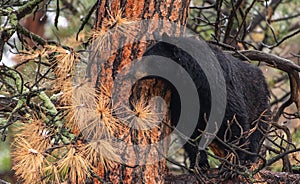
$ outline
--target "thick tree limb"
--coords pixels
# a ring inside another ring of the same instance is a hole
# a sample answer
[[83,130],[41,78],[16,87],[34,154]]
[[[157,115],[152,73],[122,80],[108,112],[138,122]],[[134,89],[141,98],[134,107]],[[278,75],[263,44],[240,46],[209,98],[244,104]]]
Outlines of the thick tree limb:
[[17,31],[27,37],[34,41],[43,46],[48,42],[41,37],[40,36],[33,33],[28,30],[24,27],[18,23],[17,26]]
[[44,1],[45,0],[32,0],[34,1],[30,1],[18,9],[17,13],[17,17],[19,21],[21,19],[32,12],[34,8],[38,6],[40,3]]
[[290,72],[294,70],[300,72],[300,66],[299,66],[295,64],[291,61],[287,59],[279,57],[275,55],[266,53],[261,51],[253,50],[246,50],[244,51],[239,51],[239,54],[232,54],[236,57],[242,59],[241,54],[246,57],[250,59],[251,60],[261,61],[267,63],[272,66],[286,72]]

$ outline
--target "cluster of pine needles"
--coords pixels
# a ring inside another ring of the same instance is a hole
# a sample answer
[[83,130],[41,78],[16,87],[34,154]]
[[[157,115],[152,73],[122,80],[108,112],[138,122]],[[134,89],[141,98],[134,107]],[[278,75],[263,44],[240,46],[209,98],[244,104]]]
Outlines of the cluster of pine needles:
[[[16,58],[21,63],[34,63],[38,66],[43,65],[46,72],[44,76],[40,76],[39,85],[35,84],[35,88],[45,88],[38,97],[27,103],[35,105],[35,110],[25,106],[27,113],[22,121],[15,122],[13,127],[14,135],[14,140],[12,144],[12,150],[13,170],[23,183],[60,183],[64,182],[75,183],[84,183],[97,174],[102,175],[104,170],[112,168],[115,162],[123,162],[112,138],[118,131],[120,132],[133,127],[139,129],[148,129],[161,120],[156,118],[157,112],[153,112],[153,108],[143,100],[139,101],[133,102],[133,109],[119,108],[123,105],[113,103],[111,93],[105,84],[101,84],[96,89],[95,85],[83,76],[79,76],[77,66],[86,64],[83,60],[84,55],[72,48],[55,44],[48,44],[43,46],[27,49],[20,52]],[[137,32],[127,29],[131,22],[123,18],[121,10],[114,14],[109,12],[109,16],[105,20],[101,30],[95,30],[91,37],[93,48],[101,54],[105,54],[105,48],[111,47],[109,40],[117,32],[132,37],[131,32]],[[118,115],[119,112],[127,115],[126,116]],[[30,90],[25,90],[24,93],[30,93]],[[132,25],[132,30],[137,26]],[[29,84],[36,82],[29,81]],[[115,27],[114,31],[110,30]],[[121,116],[125,118],[117,118]]]

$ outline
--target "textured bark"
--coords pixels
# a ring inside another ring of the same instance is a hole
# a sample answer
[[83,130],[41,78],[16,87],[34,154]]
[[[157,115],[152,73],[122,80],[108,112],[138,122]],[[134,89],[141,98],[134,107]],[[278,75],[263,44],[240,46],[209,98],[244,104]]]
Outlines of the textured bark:
[[[148,103],[152,96],[161,96],[169,107],[171,94],[165,83],[161,80],[152,78],[143,80],[137,82],[132,89],[124,88],[126,80],[122,81],[119,89],[114,89],[114,79],[116,75],[121,75],[126,74],[126,66],[130,66],[134,59],[141,57],[145,51],[153,42],[143,42],[138,40],[144,36],[143,33],[154,39],[154,33],[160,33],[165,32],[169,35],[177,35],[181,34],[183,30],[179,30],[175,28],[170,29],[170,22],[174,22],[179,25],[185,25],[187,17],[189,4],[190,0],[163,0],[159,1],[155,0],[105,0],[99,1],[95,26],[95,30],[101,30],[106,24],[109,14],[116,14],[121,11],[123,20],[128,21],[136,21],[148,19],[157,20],[163,20],[144,27],[137,33],[132,33],[141,35],[143,36],[132,35],[137,38],[133,43],[120,48],[119,47],[122,42],[126,42],[127,37],[117,33],[113,35],[113,43],[110,43],[111,50],[115,51],[108,60],[101,64],[95,62],[90,64],[90,76],[92,81],[98,86],[103,85],[110,91],[114,90],[118,92],[119,97],[124,100],[124,103],[128,103],[129,99],[126,97],[130,96],[130,101],[135,101],[144,100]],[[102,177],[114,183],[165,183],[164,177],[167,173],[166,162],[165,158],[148,165],[140,165],[147,161],[148,163],[153,159],[158,158],[161,154],[165,155],[168,150],[168,138],[164,142],[157,147],[147,146],[147,145],[156,143],[167,135],[171,131],[169,127],[170,123],[170,113],[167,108],[164,112],[163,122],[150,130],[134,130],[126,129],[121,131],[114,130],[119,138],[126,137],[124,140],[128,145],[136,144],[140,145],[140,149],[130,151],[120,150],[120,155],[133,155],[132,159],[124,165],[116,163],[112,169],[108,171],[102,168],[98,168],[97,174]],[[141,155],[142,146],[147,147]]]

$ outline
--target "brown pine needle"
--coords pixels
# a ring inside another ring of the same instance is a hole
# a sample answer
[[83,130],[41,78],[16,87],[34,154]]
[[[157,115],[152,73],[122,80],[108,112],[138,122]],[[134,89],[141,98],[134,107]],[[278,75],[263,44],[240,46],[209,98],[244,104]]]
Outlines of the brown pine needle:
[[40,152],[44,152],[45,150],[51,146],[51,136],[52,134],[43,121],[43,120],[37,118],[37,116],[33,116],[35,117],[32,117],[26,122],[20,125],[13,130],[17,132],[16,133],[15,137],[18,138],[23,138],[27,141]]
[[118,153],[117,155],[116,149],[119,148],[110,141],[106,140],[98,140],[96,141],[92,141],[87,144],[83,145],[80,149],[81,152],[92,165],[96,167],[105,167],[103,168],[107,170],[112,167],[114,162],[121,162],[121,158],[120,157]]
[[51,164],[49,165],[43,169],[43,171],[45,174],[44,182],[45,181],[47,183],[61,183],[60,181],[60,177],[58,168],[56,164]]
[[117,119],[113,115],[113,111],[112,104],[108,90],[103,87],[97,92],[89,83],[84,83],[75,88],[74,87],[73,103],[71,107],[70,116],[69,121],[72,122],[78,126],[84,135],[86,139],[94,139],[98,140],[98,139],[103,137],[108,138],[111,134],[115,133],[116,129],[119,128],[119,123]]
[[78,152],[74,146],[70,146],[68,151],[66,155],[57,162],[58,167],[61,174],[64,180],[69,180],[71,184],[72,183],[85,183],[86,178],[90,177],[89,168],[90,168],[90,164],[82,154]]
[[48,162],[42,153],[40,152],[35,148],[25,139],[21,137],[17,137],[14,142],[13,146],[12,157],[14,163],[13,170],[15,170],[16,175],[23,179],[25,184],[38,183],[44,183],[44,181],[41,181],[41,177],[42,179],[44,175],[43,169],[47,164],[48,166]]
[[108,16],[103,20],[103,24],[101,29],[97,29],[93,31],[92,38],[92,48],[95,52],[93,57],[98,57],[98,55],[101,55],[101,58],[106,58],[108,59],[113,53],[109,52],[114,50],[119,46],[117,45],[112,45],[115,43],[111,41],[114,40],[114,35],[120,35],[120,36],[128,39],[131,40],[131,44],[136,39],[136,35],[138,35],[140,28],[140,23],[136,21],[132,21],[127,18],[123,18],[123,10],[121,9],[117,11],[115,12],[117,13],[112,12],[109,10],[107,10],[108,14]]
[[140,130],[149,130],[155,127],[158,127],[159,123],[161,123],[161,122],[163,118],[163,112],[161,112],[157,109],[162,109],[160,108],[156,108],[154,104],[148,103],[145,100],[141,99],[137,101],[133,101],[132,104],[133,110],[128,107],[120,108],[120,110],[118,110],[117,116],[120,117],[120,118],[123,123],[128,125],[129,127],[134,128]]

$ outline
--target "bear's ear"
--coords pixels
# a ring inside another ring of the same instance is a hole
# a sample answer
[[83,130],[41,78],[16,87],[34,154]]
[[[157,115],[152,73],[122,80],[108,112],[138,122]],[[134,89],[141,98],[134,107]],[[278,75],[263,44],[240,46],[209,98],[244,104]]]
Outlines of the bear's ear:
[[167,42],[170,40],[170,36],[166,33],[164,32],[162,35],[162,41]]
[[167,33],[163,32],[163,34],[155,32],[154,31],[153,37],[154,35],[154,39],[158,42],[164,41],[167,42],[170,40],[170,37]]
[[182,38],[178,37],[170,36],[166,33],[164,32],[162,35],[162,42],[164,42],[168,43],[172,45],[177,44],[180,40]]
[[162,36],[159,34],[161,33],[155,32],[153,33],[154,41],[159,42],[157,41],[162,41]]

